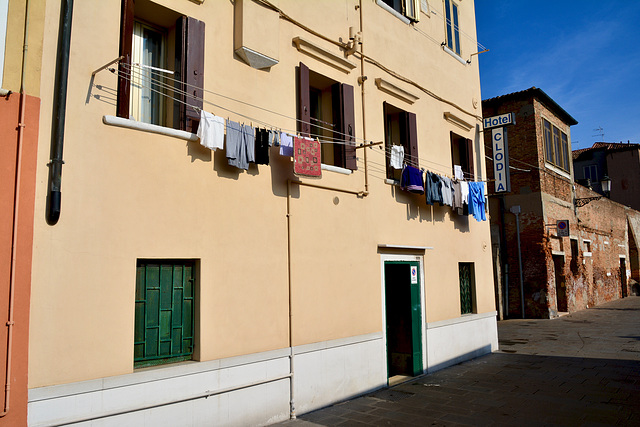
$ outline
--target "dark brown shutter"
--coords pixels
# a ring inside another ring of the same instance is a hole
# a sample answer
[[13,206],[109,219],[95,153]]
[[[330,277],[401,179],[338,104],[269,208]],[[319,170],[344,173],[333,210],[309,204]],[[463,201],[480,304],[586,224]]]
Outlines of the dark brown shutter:
[[176,108],[179,113],[178,121],[178,127],[183,130],[197,132],[200,114],[191,107],[203,108],[204,66],[205,38],[205,26],[204,22],[188,17],[183,16],[176,21],[176,74],[176,79],[183,83],[176,85],[179,90],[184,92],[175,97],[180,100]]
[[134,0],[122,0],[120,38],[120,56],[124,57],[120,62],[118,66],[118,85],[116,114],[118,117],[129,118],[130,96],[130,86],[131,70],[130,70],[132,51],[132,42],[134,18]]
[[469,177],[468,179],[473,180],[475,176],[474,173],[473,144],[471,139],[462,140],[466,143],[465,144],[466,160],[467,162]]
[[405,151],[405,158],[407,163],[414,167],[419,168],[418,142],[417,137],[417,123],[416,114],[404,111],[399,114],[400,122],[400,127],[401,137]]
[[339,143],[333,144],[334,156],[334,165],[352,170],[357,170],[357,164],[355,144],[355,122],[354,99],[354,87],[346,84],[337,83],[332,86],[332,103],[334,130],[333,138]]
[[342,113],[342,118],[341,123],[342,127],[341,131],[343,135],[340,139],[345,140],[344,151],[345,162],[344,167],[351,170],[357,170],[357,159],[355,135],[354,87],[350,85],[342,84],[341,87]]
[[299,131],[302,136],[310,136],[310,96],[309,73],[309,69],[307,66],[300,62],[298,72],[298,85],[299,95],[298,99],[299,105],[298,104],[299,112],[298,116],[301,121],[299,123]]

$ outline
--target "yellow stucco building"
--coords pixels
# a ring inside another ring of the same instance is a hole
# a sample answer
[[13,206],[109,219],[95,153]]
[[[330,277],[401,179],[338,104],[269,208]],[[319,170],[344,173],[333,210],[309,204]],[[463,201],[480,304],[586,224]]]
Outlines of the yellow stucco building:
[[[429,372],[497,349],[497,338],[489,223],[443,203],[428,204],[425,196],[404,190],[400,177],[411,167],[452,179],[459,172],[474,189],[482,189],[486,180],[481,114],[473,0],[330,0],[313,2],[288,0],[105,0],[96,2],[45,1],[31,280],[28,382],[28,423],[33,426],[83,421],[117,425],[250,425],[277,422],[386,385],[392,380]],[[55,67],[65,63],[64,31],[70,32],[65,109],[53,97],[61,90]],[[215,151],[201,145],[202,116],[213,125],[205,135],[225,145]],[[61,144],[52,139],[58,114],[64,114]],[[296,150],[286,152],[289,135]],[[301,151],[308,142],[310,156]]]

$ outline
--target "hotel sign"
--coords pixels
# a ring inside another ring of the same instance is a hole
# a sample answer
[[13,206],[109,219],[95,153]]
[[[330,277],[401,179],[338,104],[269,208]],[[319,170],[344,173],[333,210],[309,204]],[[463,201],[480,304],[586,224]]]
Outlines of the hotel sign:
[[508,125],[515,124],[515,114],[508,113],[498,116],[491,117],[483,119],[484,129],[491,129],[494,173],[494,189],[495,193],[501,193],[510,192],[509,158],[508,153],[507,131],[504,126]]
[[503,126],[515,124],[515,113],[507,113],[497,116],[495,116],[483,119],[483,123],[484,129],[489,129],[499,127],[503,127]]

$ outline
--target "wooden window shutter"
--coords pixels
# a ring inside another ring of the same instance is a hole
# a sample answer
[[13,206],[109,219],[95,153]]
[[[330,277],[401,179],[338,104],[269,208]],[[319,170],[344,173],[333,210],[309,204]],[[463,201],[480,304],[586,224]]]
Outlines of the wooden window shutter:
[[334,130],[334,140],[341,142],[334,144],[334,162],[336,166],[346,168],[352,170],[357,170],[357,164],[355,144],[355,122],[354,99],[354,87],[346,84],[337,83],[332,86],[332,102]]
[[471,139],[466,139],[465,142],[465,148],[467,165],[468,167],[469,179],[472,180],[475,178],[474,170],[473,147],[473,143]]
[[118,117],[129,118],[130,112],[130,90],[132,46],[133,29],[134,19],[134,0],[122,0],[120,36],[120,49],[119,47],[120,56],[125,57],[119,62],[118,69],[118,84],[116,114]]
[[179,129],[196,133],[201,114],[192,107],[203,109],[204,66],[205,23],[190,17],[183,16],[176,21],[176,66],[177,78],[182,84],[177,84],[178,89],[184,92],[175,97],[180,100],[176,109],[179,113],[178,124]]
[[299,117],[299,131],[302,136],[310,136],[310,95],[309,72],[309,68],[301,62],[300,62],[298,70],[298,83],[299,95],[298,99]]
[[355,136],[355,119],[354,96],[354,90],[353,86],[345,84],[341,84],[342,112],[341,131],[343,135],[340,139],[345,141],[344,150],[345,162],[344,164],[347,169],[353,170],[357,170],[357,158]]
[[407,163],[414,167],[419,168],[419,160],[417,134],[417,121],[415,113],[405,112],[400,112],[400,118],[401,124],[400,128],[401,132],[401,136],[405,150],[405,158]]

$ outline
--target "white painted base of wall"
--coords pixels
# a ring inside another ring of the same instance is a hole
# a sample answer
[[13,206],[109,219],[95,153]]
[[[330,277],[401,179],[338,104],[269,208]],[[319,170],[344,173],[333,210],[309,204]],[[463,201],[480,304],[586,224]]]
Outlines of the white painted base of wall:
[[432,372],[498,350],[498,344],[496,311],[487,313],[465,315],[456,319],[427,323],[426,331],[427,339],[427,372]]
[[[234,426],[265,425],[289,419],[290,413],[290,348],[206,362],[188,362],[160,367],[142,369],[130,374],[29,390],[28,422],[30,426],[61,425],[66,424],[100,426]],[[386,349],[382,332],[294,347],[294,405],[297,416],[387,385]],[[497,330],[495,312],[428,324],[426,329],[427,367],[429,372],[497,350]]]

